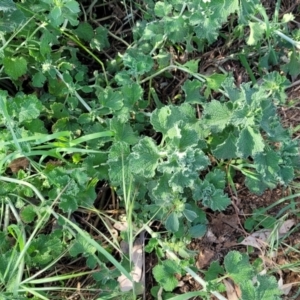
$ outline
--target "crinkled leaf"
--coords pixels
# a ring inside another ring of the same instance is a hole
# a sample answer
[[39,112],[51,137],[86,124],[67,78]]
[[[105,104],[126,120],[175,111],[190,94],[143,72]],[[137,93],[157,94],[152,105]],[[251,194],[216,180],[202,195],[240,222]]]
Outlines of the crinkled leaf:
[[139,141],[139,143],[132,148],[132,152],[129,157],[130,167],[133,173],[138,174],[147,178],[154,177],[156,168],[157,168],[160,155],[157,147],[151,138],[145,137]]
[[161,18],[170,14],[172,10],[172,5],[161,1],[159,1],[155,3],[154,11],[156,16]]
[[251,22],[250,20],[249,25],[250,29],[250,33],[249,37],[247,41],[247,44],[251,46],[252,45],[256,45],[262,39],[264,34],[266,30],[266,24],[262,22]]
[[8,105],[8,111],[10,115],[16,117],[14,118],[18,118],[19,122],[29,121],[39,117],[41,111],[42,111],[43,107],[41,103],[34,94],[30,94],[26,95],[22,94],[18,94],[14,99],[14,100],[9,102]]
[[265,146],[264,141],[259,131],[255,128],[250,127],[246,127],[244,128],[243,128],[238,139],[237,145],[239,154],[244,157],[252,156],[263,151]]
[[[78,234],[75,239],[72,246],[69,251],[69,252],[72,257],[76,257],[77,255],[82,254],[85,256],[86,256],[89,254],[93,254],[96,252],[96,248],[89,243],[88,240],[89,236],[85,231],[85,236]],[[85,237],[86,235],[86,239]]]
[[125,66],[129,68],[128,72],[133,75],[135,76],[142,75],[148,72],[152,69],[154,63],[152,58],[148,55],[146,55],[142,53],[138,50],[132,48],[128,50],[127,50],[123,57],[123,61]]
[[15,3],[11,0],[2,0],[0,4],[0,11],[2,11],[6,12],[11,11],[16,9]]
[[212,101],[204,106],[204,112],[205,124],[210,127],[213,132],[219,132],[223,130],[228,124],[230,122],[231,116],[231,111],[227,108],[226,104],[224,104],[218,101],[214,100],[212,100]]
[[262,153],[260,153],[256,154],[254,158],[255,164],[257,166],[257,170],[268,182],[269,178],[271,179],[276,178],[276,174],[277,174],[279,170],[279,166],[280,158],[279,154],[274,151],[275,150],[268,149]]

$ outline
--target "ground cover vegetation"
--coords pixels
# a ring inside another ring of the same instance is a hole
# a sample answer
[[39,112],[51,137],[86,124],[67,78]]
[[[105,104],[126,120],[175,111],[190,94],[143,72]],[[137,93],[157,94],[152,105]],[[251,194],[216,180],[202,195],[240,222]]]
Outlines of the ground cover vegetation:
[[297,95],[300,41],[298,1],[201,0],[125,1],[26,0],[22,1],[1,0],[0,8],[0,200],[0,299],[242,299],[246,300],[293,299],[298,298],[299,246],[298,226],[299,168],[299,99]]

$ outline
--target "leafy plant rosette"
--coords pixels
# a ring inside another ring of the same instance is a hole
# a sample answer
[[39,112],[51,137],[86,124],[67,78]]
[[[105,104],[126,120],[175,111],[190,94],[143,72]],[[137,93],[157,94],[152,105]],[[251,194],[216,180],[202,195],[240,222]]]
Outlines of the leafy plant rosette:
[[[95,190],[96,183],[101,180],[108,181],[123,200],[123,182],[132,184],[135,190],[134,217],[137,224],[155,220],[161,221],[169,233],[179,239],[185,235],[189,238],[204,236],[206,221],[203,206],[218,212],[227,208],[231,201],[224,191],[228,182],[234,190],[234,177],[237,172],[245,174],[247,187],[257,194],[268,188],[275,188],[277,184],[288,185],[294,178],[295,168],[299,166],[298,143],[291,139],[290,132],[282,127],[277,112],[277,105],[285,101],[285,89],[290,83],[276,71],[263,76],[259,84],[246,83],[237,88],[231,75],[214,74],[208,77],[198,73],[198,60],[190,60],[183,65],[173,63],[168,47],[175,45],[179,53],[202,50],[217,39],[221,26],[231,14],[237,12],[240,26],[250,26],[252,33],[249,46],[263,38],[265,33],[269,39],[280,31],[281,23],[274,27],[262,26],[266,19],[249,21],[249,16],[260,13],[265,16],[259,1],[245,2],[222,0],[180,2],[176,1],[146,1],[147,10],[133,28],[132,46],[96,21],[91,13],[87,20],[87,12],[92,11],[95,3],[85,10],[83,5],[84,22],[79,22],[80,8],[78,2],[71,0],[55,1],[50,0],[21,2],[6,0],[0,6],[0,33],[3,44],[0,50],[1,73],[5,76],[1,82],[0,102],[1,174],[5,173],[10,163],[19,157],[27,157],[30,167],[10,176],[2,176],[1,198],[10,197],[9,203],[12,210],[14,206],[21,210],[20,223],[30,224],[42,216],[59,194],[58,207],[63,213],[70,215],[80,207],[92,208],[96,197]],[[167,80],[175,69],[189,75],[178,98],[167,101],[158,98],[152,82],[161,77]],[[127,47],[125,51],[105,63],[99,58],[101,53],[110,46],[109,36]],[[30,249],[41,249],[46,238],[41,235]],[[52,249],[42,261],[46,263],[59,254]],[[70,255],[76,256],[83,248],[78,244]],[[212,90],[222,94],[217,100],[213,98]],[[255,26],[260,28],[260,35],[252,35]],[[51,238],[56,243],[62,236],[54,234]],[[40,202],[32,204],[32,198],[39,198]],[[30,261],[35,266],[39,259]],[[89,265],[95,267],[95,259]],[[195,105],[200,113],[196,116]]]

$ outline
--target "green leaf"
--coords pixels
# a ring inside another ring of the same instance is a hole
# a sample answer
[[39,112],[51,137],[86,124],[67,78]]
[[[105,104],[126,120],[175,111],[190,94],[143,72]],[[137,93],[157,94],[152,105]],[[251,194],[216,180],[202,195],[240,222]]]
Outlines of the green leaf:
[[216,91],[220,88],[222,84],[225,80],[227,76],[223,74],[213,74],[208,77],[206,77],[207,87],[211,89]]
[[97,94],[98,94],[98,98],[101,105],[108,108],[112,109],[113,111],[120,110],[123,106],[123,101],[121,92],[114,89],[110,87],[106,87],[105,89],[100,89]]
[[212,150],[213,155],[217,158],[220,159],[231,159],[237,157],[237,147],[236,145],[237,141],[237,137],[233,134],[231,132],[227,135],[224,131],[224,137],[226,137],[227,138],[223,141],[219,138],[223,138],[218,136],[217,136],[213,138],[213,144],[217,146]]
[[137,102],[137,101],[141,99],[143,95],[143,91],[142,87],[138,84],[133,82],[132,84],[124,85],[121,90],[123,97],[124,101],[124,105],[129,108],[132,109]]
[[207,231],[207,226],[203,224],[198,224],[196,225],[195,225],[190,228],[189,229],[189,234],[190,234],[192,238],[199,238],[203,237],[206,233]]
[[57,237],[55,233],[53,233],[49,235],[40,234],[34,239],[33,239],[27,252],[31,260],[27,262],[31,265],[38,266],[44,266],[48,264],[54,260],[60,255],[61,255],[64,249],[63,248],[63,244],[61,240]]
[[152,272],[155,279],[163,288],[166,291],[173,291],[177,285],[178,281],[175,276],[176,273],[180,273],[180,271],[179,267],[175,262],[170,260],[166,260],[167,261],[164,261],[160,264],[158,264],[153,268]]
[[183,124],[187,126],[187,123],[194,123],[198,122],[194,114],[194,110],[190,104],[185,103],[178,107],[170,105],[171,106],[166,106],[159,109],[155,109],[150,117],[150,121],[154,128],[157,132],[161,132],[163,135],[167,135],[170,129],[174,130],[175,124]]
[[81,22],[77,28],[76,27],[75,32],[79,38],[85,41],[89,42],[93,39],[94,35],[94,31],[92,27],[89,23],[85,22]]
[[0,11],[9,12],[7,11],[12,11],[16,9],[15,3],[11,0],[2,0],[0,4]]
[[98,26],[96,30],[95,31],[95,37],[91,40],[90,45],[92,49],[96,49],[99,51],[101,51],[106,48],[110,46],[108,39],[108,29],[102,26]]
[[44,84],[47,78],[42,74],[44,73],[38,72],[32,77],[32,83],[34,87],[43,87]]
[[223,104],[218,101],[214,100],[212,100],[212,101],[204,106],[204,109],[203,116],[205,120],[205,124],[214,132],[219,132],[221,131],[227,126],[230,121],[232,113],[231,112],[227,107],[226,104]]
[[173,232],[177,232],[179,229],[179,221],[177,213],[173,212],[172,213],[171,212],[166,220],[165,225],[165,226],[167,230]]
[[156,16],[161,18],[170,14],[172,10],[172,5],[161,1],[159,1],[155,3],[154,11]]
[[139,141],[139,143],[132,148],[132,152],[129,157],[130,168],[134,174],[138,174],[146,178],[150,178],[154,177],[156,168],[157,168],[160,155],[157,147],[151,138],[145,137]]
[[258,153],[263,152],[265,146],[264,141],[259,131],[255,128],[250,127],[246,127],[244,128],[243,128],[238,139],[237,145],[238,149],[238,151],[242,157],[246,158],[250,156],[253,156]]
[[20,26],[25,22],[26,18],[21,10],[12,10],[14,9],[6,11],[0,19],[0,33],[3,32],[3,33],[14,32]]
[[[126,183],[130,181],[130,173],[128,167],[128,156],[130,152],[129,144],[120,141],[113,144],[110,149],[108,157],[109,173],[109,177],[113,186],[121,186],[123,182],[124,179]],[[124,173],[124,178],[123,176]]]
[[300,62],[299,55],[294,49],[293,51],[289,53],[289,62],[286,64],[282,66],[282,70],[286,73],[292,75],[290,76],[297,77],[300,73]]
[[33,205],[27,205],[21,210],[20,215],[21,218],[23,222],[27,223],[31,223],[35,219],[36,215],[36,213],[35,209]]
[[280,159],[281,161],[279,154],[275,152],[276,151],[270,149],[266,149],[263,153],[259,153],[254,156],[255,165],[257,166],[257,170],[268,182],[268,180],[276,178],[278,172],[280,168],[279,165]]
[[[76,234],[78,235],[76,236],[72,246],[69,251],[70,255],[73,257],[75,257],[79,255],[80,254],[84,254],[82,255],[87,256],[96,252],[96,248],[87,241],[89,240],[82,235],[80,234]],[[84,232],[87,237],[89,237],[89,234],[86,232]]]
[[41,103],[34,94],[29,95],[31,94],[26,95],[22,94],[18,94],[13,100],[8,103],[8,111],[10,115],[16,117],[14,118],[18,118],[19,122],[29,121],[38,118],[43,108],[42,104]]
[[11,77],[12,79],[16,80],[23,75],[25,75],[27,71],[27,62],[25,58],[23,57],[4,57],[3,60],[4,69],[7,75]]
[[173,17],[165,17],[164,20],[164,27],[165,33],[168,37],[171,42],[174,43],[182,42],[188,34],[188,27],[185,20],[182,16],[179,16],[175,18]]
[[191,222],[196,218],[197,218],[197,214],[193,211],[188,209],[184,209],[183,214],[188,221]]
[[231,251],[225,256],[224,260],[224,264],[226,271],[231,278],[238,284],[248,280],[251,279],[254,275],[253,267],[250,265],[248,256],[237,251]]
[[200,90],[204,84],[197,80],[186,80],[182,87],[181,87],[185,94],[185,103],[198,104],[200,104],[205,103],[206,99],[202,96],[200,94]]
[[123,57],[124,66],[125,66],[129,69],[128,72],[134,76],[137,76],[142,75],[148,72],[152,69],[154,63],[153,60],[150,55],[146,55],[142,53],[139,50],[131,48],[126,51],[126,52]]
[[114,133],[114,138],[116,141],[125,142],[129,144],[130,145],[137,143],[138,139],[137,134],[135,133],[130,125],[131,124],[121,122],[121,121],[114,117],[114,118],[110,120],[110,131],[111,129]]
[[216,168],[211,171],[205,176],[205,180],[206,180],[212,184],[218,189],[224,189],[225,187],[226,182],[225,179],[226,175],[225,172],[219,169]]
[[219,275],[223,275],[224,273],[224,268],[220,266],[219,262],[217,261],[213,261],[210,265],[207,271],[205,271],[205,279],[206,281],[210,281],[218,278]]
[[253,22],[249,21],[250,33],[249,37],[247,41],[247,44],[251,46],[256,45],[260,42],[261,38],[262,39],[267,27],[266,28],[266,24],[262,22]]
[[231,202],[230,198],[228,198],[228,196],[224,194],[223,190],[217,188],[207,180],[204,180],[201,184],[194,186],[193,193],[193,197],[195,201],[197,201],[201,200],[203,204],[204,205],[210,208],[215,211],[221,211],[225,209]]

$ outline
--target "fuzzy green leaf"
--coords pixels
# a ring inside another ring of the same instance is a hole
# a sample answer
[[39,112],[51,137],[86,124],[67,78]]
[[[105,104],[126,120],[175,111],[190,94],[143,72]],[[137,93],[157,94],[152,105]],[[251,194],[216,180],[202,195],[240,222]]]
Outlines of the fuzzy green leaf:
[[204,106],[204,111],[203,116],[204,114],[205,124],[209,127],[210,127],[213,132],[219,132],[223,130],[228,124],[230,121],[231,117],[231,113],[229,109],[227,108],[226,104],[222,104],[221,102],[214,100],[212,100],[212,101]]
[[8,111],[10,115],[16,117],[14,118],[18,118],[19,122],[29,121],[35,119],[39,117],[41,110],[42,112],[43,107],[41,103],[34,94],[29,95],[31,94],[26,95],[22,94],[18,94],[14,99],[14,100],[8,103]]
[[151,138],[145,137],[139,141],[139,143],[132,148],[132,152],[129,157],[130,168],[134,174],[139,174],[146,178],[154,177],[156,168],[157,168],[160,155],[157,147]]
[[250,127],[246,127],[244,128],[243,128],[238,139],[237,145],[238,149],[238,151],[242,157],[246,158],[249,156],[254,156],[254,155],[263,151],[265,146],[264,141],[259,131],[255,128]]
[[143,54],[138,50],[131,48],[127,50],[123,57],[123,61],[125,66],[129,68],[128,72],[133,75],[136,76],[142,75],[148,72],[152,69],[154,63],[151,57],[151,56]]
[[212,151],[215,157],[219,159],[231,159],[237,157],[237,147],[236,145],[237,141],[237,137],[230,132],[227,136],[226,136],[224,132],[224,137],[227,137],[224,141],[221,141],[219,136],[217,136],[213,139],[213,143],[217,138],[217,143],[214,143],[216,146]]
[[205,98],[204,97],[200,95],[200,90],[203,85],[200,81],[196,80],[186,80],[182,87],[183,92],[184,90],[185,96],[185,103],[198,104],[204,103],[205,102]]
[[116,118],[114,116],[114,118],[110,120],[110,131],[111,129],[114,133],[114,137],[115,141],[125,142],[129,144],[130,145],[137,143],[138,139],[137,134],[135,133],[129,123],[125,124]]
[[278,287],[278,284],[275,278],[276,277],[271,276],[263,275],[265,276],[260,275],[256,275],[256,280],[258,281],[253,284],[253,282],[251,279],[247,280],[240,284],[240,288],[242,293],[242,299],[245,300],[267,300],[272,299],[277,300],[281,299],[281,294],[282,294]]
[[226,256],[224,260],[224,264],[226,271],[233,280],[237,283],[242,283],[248,280],[253,278],[254,272],[253,267],[250,265],[248,256],[237,251],[230,251]]
[[2,17],[0,17],[0,33],[6,33],[15,31],[19,26],[25,22],[26,18],[21,10],[9,10],[9,11],[4,12]]
[[133,82],[133,83],[128,85],[124,85],[121,90],[123,97],[124,101],[124,105],[129,108],[133,108],[137,101],[141,99],[143,94],[143,90],[139,84]]
[[161,18],[170,14],[172,10],[172,5],[161,1],[159,1],[155,3],[154,11],[156,16]]
[[113,111],[120,110],[123,106],[123,101],[121,92],[117,91],[116,91],[110,87],[107,87],[103,90],[99,90],[97,94],[98,94],[98,98],[101,105],[108,108],[112,109]]
[[226,77],[226,75],[222,74],[213,74],[208,77],[206,77],[207,85],[207,87],[213,90],[218,90],[221,86],[224,81],[225,81]]
[[83,22],[79,24],[79,25],[75,30],[75,32],[79,38],[85,41],[90,42],[94,36],[94,31],[92,27],[89,23]]
[[2,0],[0,4],[0,11],[2,11],[6,12],[11,11],[16,9],[15,3],[11,0]]
[[96,30],[95,31],[95,37],[91,40],[90,45],[92,49],[96,49],[99,51],[101,51],[106,48],[110,46],[108,39],[108,29],[102,26],[98,26]]
[[12,79],[16,80],[23,75],[25,75],[27,71],[27,62],[25,58],[23,57],[4,57],[3,60],[4,69],[7,75],[11,77]]
[[160,264],[158,264],[154,267],[152,272],[155,279],[163,288],[166,291],[171,291],[177,286],[178,282],[178,281],[175,276],[176,273],[180,273],[180,271],[179,267],[175,262],[170,260],[165,260],[167,261],[164,261]]
[[224,273],[224,268],[220,266],[219,262],[215,261],[213,261],[210,265],[207,271],[205,271],[205,279],[206,281],[210,281],[218,278],[219,275],[223,275]]

